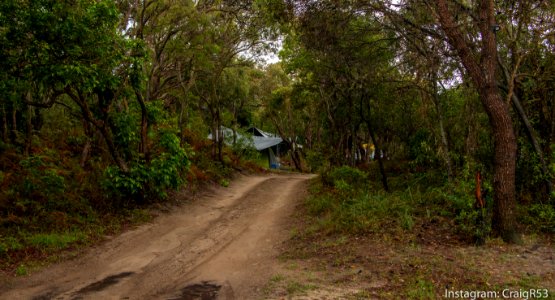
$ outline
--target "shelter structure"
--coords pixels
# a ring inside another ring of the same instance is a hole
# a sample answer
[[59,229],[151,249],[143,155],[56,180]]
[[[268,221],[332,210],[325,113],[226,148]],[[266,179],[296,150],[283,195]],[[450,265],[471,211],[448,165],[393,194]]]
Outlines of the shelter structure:
[[[282,138],[274,134],[263,131],[255,127],[252,127],[247,130],[247,134],[251,132],[252,136],[247,136],[236,132],[236,141],[244,145],[251,146],[261,153],[264,157],[268,159],[269,168],[273,168],[276,169],[280,167],[279,157],[281,153],[285,153],[287,151],[286,144],[284,143]],[[233,144],[233,130],[226,127],[222,127],[221,132],[224,138],[225,143],[229,145]],[[208,138],[212,140],[212,134],[209,134]]]

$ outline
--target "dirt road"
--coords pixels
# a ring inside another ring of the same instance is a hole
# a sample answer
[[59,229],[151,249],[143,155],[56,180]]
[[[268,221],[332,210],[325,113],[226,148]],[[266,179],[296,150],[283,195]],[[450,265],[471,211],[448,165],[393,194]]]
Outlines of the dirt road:
[[237,179],[227,188],[219,188],[210,194],[178,208],[172,213],[158,217],[151,223],[125,233],[89,251],[80,258],[58,264],[28,277],[19,278],[0,288],[0,299],[259,299],[260,289],[269,278],[276,263],[277,246],[288,237],[288,219],[300,198],[304,196],[309,175],[270,175],[266,176],[247,176]]

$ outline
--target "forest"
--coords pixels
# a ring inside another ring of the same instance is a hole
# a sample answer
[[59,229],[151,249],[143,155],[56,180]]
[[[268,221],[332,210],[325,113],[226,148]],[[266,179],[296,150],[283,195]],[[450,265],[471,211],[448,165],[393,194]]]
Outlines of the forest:
[[[94,243],[104,235],[150,219],[145,207],[171,205],[174,193],[184,190],[192,192],[211,181],[226,187],[235,172],[263,172],[268,166],[257,150],[235,138],[253,126],[279,135],[289,150],[280,158],[288,170],[320,174],[305,205],[319,232],[365,234],[383,227],[411,230],[425,220],[453,225],[459,240],[478,245],[496,237],[509,244],[521,244],[523,235],[536,234],[552,237],[555,232],[555,197],[553,186],[555,159],[555,6],[553,1],[436,0],[365,0],[241,0],[2,0],[0,8],[0,268],[23,276],[27,271],[19,262],[40,258],[60,250]],[[233,137],[224,136],[222,128],[231,128]],[[277,54],[280,61],[266,61]]]

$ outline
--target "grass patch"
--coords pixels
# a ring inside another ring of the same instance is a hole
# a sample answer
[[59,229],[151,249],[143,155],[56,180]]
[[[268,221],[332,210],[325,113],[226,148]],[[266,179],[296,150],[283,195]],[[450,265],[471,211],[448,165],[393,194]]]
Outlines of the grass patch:
[[418,277],[410,284],[407,287],[406,293],[407,299],[424,300],[432,299],[436,299],[436,295],[434,285],[433,283],[423,278]]
[[0,257],[9,251],[15,251],[23,249],[23,244],[17,238],[10,236],[6,237],[0,237]]
[[82,247],[103,239],[107,235],[116,234],[132,226],[150,221],[153,217],[146,208],[125,209],[117,213],[106,213],[100,217],[94,214],[84,217],[77,216],[71,228],[59,231],[54,228],[48,228],[48,232],[32,230],[23,227],[18,230],[4,228],[0,230],[0,269],[14,275],[27,274],[58,260],[76,255]]
[[288,294],[289,295],[302,294],[315,289],[318,287],[312,284],[306,284],[295,281],[289,281],[286,286],[286,290]]
[[18,276],[24,276],[28,274],[28,270],[25,264],[20,264],[16,269],[15,273],[17,277]]
[[54,233],[41,233],[35,234],[31,236],[27,239],[27,243],[31,246],[43,251],[48,252],[55,250],[60,250],[68,247],[75,243],[82,242],[86,242],[87,236],[84,232],[74,231],[76,232]]
[[286,278],[285,276],[280,274],[277,274],[275,275],[270,278],[270,282],[277,283],[284,281]]
[[329,233],[360,233],[379,230],[385,226],[393,230],[411,230],[415,223],[413,214],[416,201],[408,191],[395,192],[390,194],[382,191],[366,191],[345,197],[334,190],[330,190],[326,193],[312,195],[306,202],[309,213],[316,217],[317,230],[322,230]]

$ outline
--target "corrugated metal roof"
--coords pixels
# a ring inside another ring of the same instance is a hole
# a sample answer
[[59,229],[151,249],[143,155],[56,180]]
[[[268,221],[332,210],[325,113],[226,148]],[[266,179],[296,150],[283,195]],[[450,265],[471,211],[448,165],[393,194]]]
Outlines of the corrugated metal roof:
[[[279,137],[277,137],[273,134],[269,133],[259,130],[266,136],[252,136],[252,137],[241,135],[240,133],[236,133],[237,135],[237,141],[247,144],[251,144],[256,150],[260,151],[271,147],[280,144],[283,140]],[[222,131],[225,138],[226,144],[232,144],[233,132],[230,128],[222,127]],[[212,139],[212,134],[208,134],[208,139]]]
[[263,137],[253,136],[254,145],[256,149],[260,151],[271,147],[279,144],[283,141],[281,138],[273,137]]

